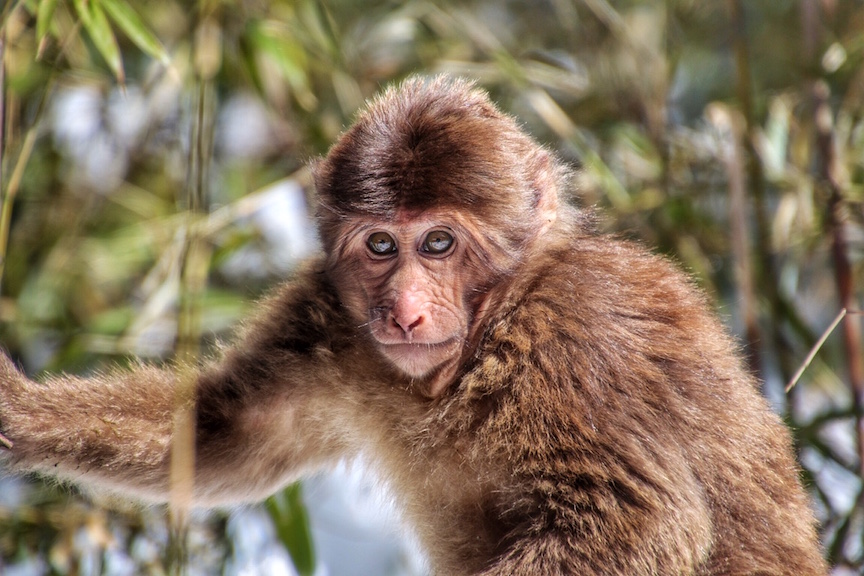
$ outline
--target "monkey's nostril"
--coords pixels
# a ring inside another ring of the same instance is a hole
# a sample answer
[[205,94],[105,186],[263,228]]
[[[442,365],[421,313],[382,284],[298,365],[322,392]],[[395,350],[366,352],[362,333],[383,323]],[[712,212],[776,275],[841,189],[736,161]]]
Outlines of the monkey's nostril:
[[424,317],[420,316],[412,321],[407,320],[399,318],[395,316],[391,316],[391,320],[394,326],[402,330],[406,334],[410,334],[418,326],[424,321]]

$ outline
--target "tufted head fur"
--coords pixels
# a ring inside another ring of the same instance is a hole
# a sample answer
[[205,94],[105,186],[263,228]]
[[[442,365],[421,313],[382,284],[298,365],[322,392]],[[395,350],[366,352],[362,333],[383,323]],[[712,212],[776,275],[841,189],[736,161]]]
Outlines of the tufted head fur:
[[318,214],[319,227],[326,251],[330,253],[339,227],[347,216],[363,215],[391,221],[400,213],[416,214],[431,209],[451,209],[455,212],[469,212],[496,231],[506,231],[502,252],[512,254],[524,248],[524,239],[533,237],[532,231],[554,219],[558,192],[568,176],[567,171],[521,130],[513,119],[497,109],[485,93],[467,81],[440,76],[432,78],[412,77],[399,86],[390,88],[374,99],[322,160],[314,166],[315,183],[320,196]]

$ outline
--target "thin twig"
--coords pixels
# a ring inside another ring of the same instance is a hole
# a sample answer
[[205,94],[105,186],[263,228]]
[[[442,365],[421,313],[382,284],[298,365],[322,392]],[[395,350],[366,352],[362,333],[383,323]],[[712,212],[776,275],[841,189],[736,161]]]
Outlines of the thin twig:
[[[837,315],[812,348],[802,364],[788,383],[785,388],[785,392],[789,393],[796,384],[806,369],[810,364],[824,343],[840,322],[848,313],[846,308],[843,308]],[[851,314],[857,314],[856,311]]]

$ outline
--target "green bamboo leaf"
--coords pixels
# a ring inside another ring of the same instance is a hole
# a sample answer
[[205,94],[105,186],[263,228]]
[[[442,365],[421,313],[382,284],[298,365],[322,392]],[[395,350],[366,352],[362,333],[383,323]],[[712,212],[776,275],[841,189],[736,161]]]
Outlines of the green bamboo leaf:
[[40,43],[47,34],[57,4],[57,0],[40,0],[37,9],[37,39]]
[[74,0],[74,6],[83,26],[87,31],[96,48],[104,58],[120,84],[125,83],[125,76],[119,47],[108,20],[100,5],[98,0]]
[[128,37],[135,45],[145,53],[167,65],[170,60],[169,55],[161,43],[143,22],[139,16],[126,0],[100,0],[101,5],[113,21]]
[[300,575],[305,576],[313,574],[315,570],[315,559],[313,546],[306,508],[302,500],[300,483],[295,483],[282,491],[270,497],[266,502],[266,506],[276,528],[279,538],[288,550],[297,571]]
[[307,79],[307,71],[308,65],[306,52],[301,44],[291,37],[288,30],[282,25],[272,21],[267,21],[256,24],[252,31],[251,38],[257,49],[263,51],[271,57],[293,89],[306,88],[308,84]]

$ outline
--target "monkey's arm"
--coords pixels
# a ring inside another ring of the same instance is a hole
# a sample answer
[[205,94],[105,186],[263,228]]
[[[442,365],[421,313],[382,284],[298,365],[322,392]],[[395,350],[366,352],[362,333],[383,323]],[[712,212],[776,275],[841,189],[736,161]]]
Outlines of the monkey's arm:
[[17,371],[10,360],[0,353],[0,430],[15,444],[11,452],[0,448],[0,457],[8,460],[13,470],[40,472],[157,501],[168,498],[171,449],[179,386],[192,385],[195,391],[196,436],[194,501],[198,504],[216,504],[261,498],[298,475],[302,468],[323,460],[343,454],[347,447],[329,427],[330,418],[317,414],[333,382],[341,383],[335,359],[352,352],[346,342],[330,336],[342,322],[337,303],[319,275],[310,269],[264,302],[238,342],[221,359],[201,369],[159,368],[141,365],[88,378],[54,376],[42,383],[32,382]]
[[83,480],[104,485],[128,485],[144,496],[156,498],[160,490],[167,498],[167,475],[172,429],[174,374],[143,365],[127,373],[112,373],[88,379],[68,376],[56,376],[38,384],[21,375],[5,355],[0,354],[0,430],[15,443],[11,451],[0,453],[0,458],[6,459],[13,470],[40,472],[74,480]]

